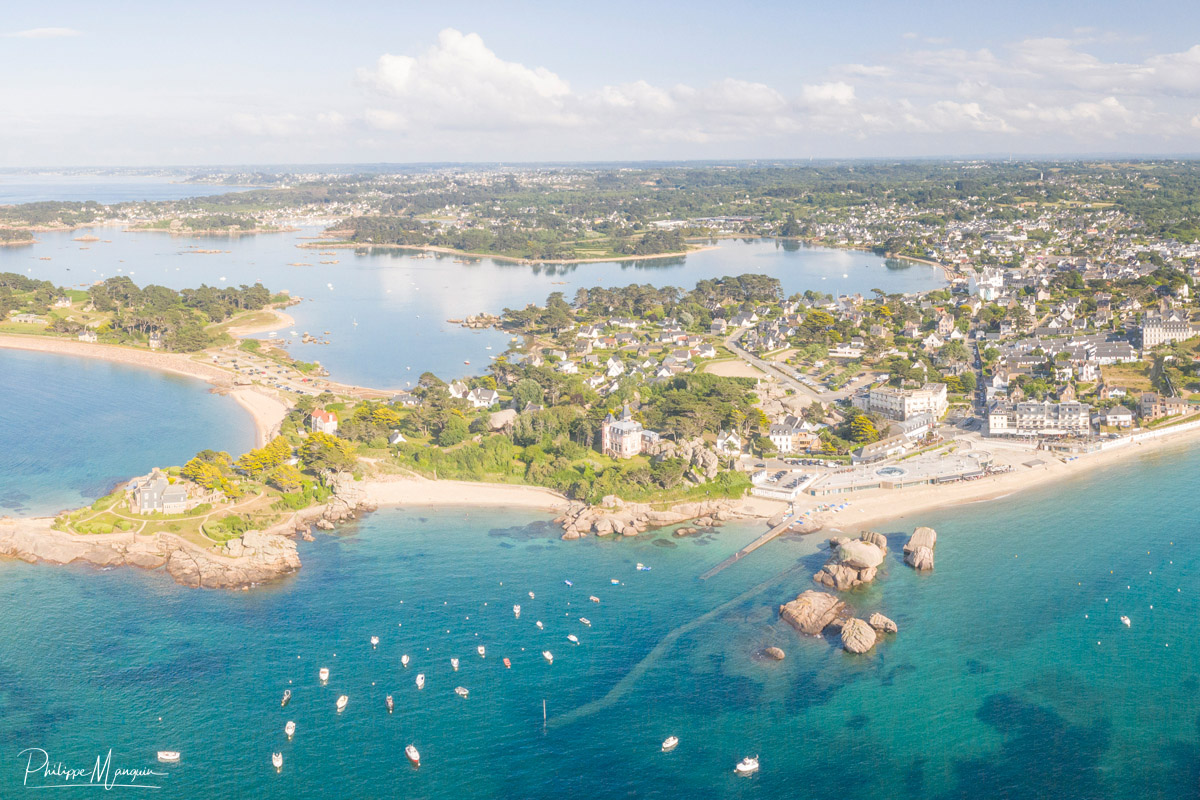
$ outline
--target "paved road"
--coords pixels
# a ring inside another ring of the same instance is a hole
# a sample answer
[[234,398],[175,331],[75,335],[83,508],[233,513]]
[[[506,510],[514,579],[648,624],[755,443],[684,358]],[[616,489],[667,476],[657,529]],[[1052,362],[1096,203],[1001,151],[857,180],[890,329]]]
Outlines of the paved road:
[[810,400],[827,404],[847,398],[860,387],[875,380],[874,374],[869,374],[855,380],[836,391],[818,391],[795,378],[790,372],[771,362],[761,359],[736,344],[747,329],[740,329],[725,340],[725,346],[744,361],[767,374],[778,378],[786,386],[793,389],[802,396]]

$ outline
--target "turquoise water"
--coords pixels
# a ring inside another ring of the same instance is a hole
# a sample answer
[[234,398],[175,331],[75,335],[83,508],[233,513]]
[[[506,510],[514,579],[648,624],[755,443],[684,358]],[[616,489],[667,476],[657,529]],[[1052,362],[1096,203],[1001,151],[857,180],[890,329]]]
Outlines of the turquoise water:
[[[417,258],[408,250],[337,250],[323,257],[318,250],[296,248],[319,233],[319,229],[235,238],[177,239],[158,233],[128,233],[113,227],[88,231],[39,234],[40,244],[19,248],[0,248],[0,271],[18,272],[81,289],[103,278],[125,273],[140,285],[156,283],[178,289],[191,286],[262,282],[273,290],[288,290],[306,301],[290,309],[298,330],[331,340],[329,345],[304,345],[285,331],[279,337],[294,340],[288,351],[302,360],[322,362],[337,380],[384,388],[406,388],[428,369],[446,379],[479,373],[507,347],[507,336],[496,331],[471,331],[446,321],[481,312],[498,313],[506,308],[544,302],[549,293],[562,290],[569,300],[580,287],[640,284],[692,286],[701,279],[753,272],[778,276],[788,294],[811,289],[827,292],[916,291],[944,286],[943,272],[927,265],[886,260],[865,252],[781,245],[771,240],[723,241],[717,247],[682,258],[538,268],[494,261],[460,264],[450,257]],[[92,232],[103,241],[79,244],[73,237]],[[210,254],[188,253],[196,248],[224,251]]]
[[[875,586],[847,597],[863,614],[878,609],[897,620],[902,632],[867,656],[850,656],[825,640],[800,637],[777,619],[776,606],[808,587],[821,558],[814,538],[778,540],[705,583],[696,577],[758,533],[755,526],[731,526],[706,539],[558,540],[540,515],[507,511],[387,510],[300,548],[306,565],[294,579],[246,594],[181,589],[160,574],[0,564],[0,716],[0,796],[15,796],[23,773],[19,749],[40,746],[62,761],[89,763],[109,748],[122,766],[150,766],[155,749],[180,749],[184,760],[167,770],[160,796],[264,797],[460,797],[1161,798],[1193,797],[1200,777],[1195,624],[1200,607],[1200,545],[1194,536],[1196,451],[1180,451],[1105,470],[1043,491],[886,525],[893,550]],[[917,576],[896,557],[905,534],[921,522],[940,530],[936,572]],[[741,780],[730,771],[739,758],[760,753],[761,774]],[[781,664],[756,662],[754,652],[773,643],[788,652]],[[424,766],[414,772],[401,755],[409,741],[421,748]],[[682,739],[674,754],[657,752],[670,733]],[[268,763],[274,749],[285,754],[282,775]],[[344,692],[351,704],[339,717],[332,702]],[[299,726],[293,743],[281,731],[289,718]],[[333,670],[328,687],[317,685],[320,666]],[[295,699],[281,710],[278,696],[290,686]],[[392,716],[382,706],[387,692],[398,700]],[[418,670],[428,677],[423,693],[412,684]],[[472,691],[465,701],[451,693],[458,684]],[[462,658],[461,672],[450,672],[449,657]]]
[[209,394],[208,385],[200,381],[124,365],[40,353],[0,350],[0,516],[50,514],[87,503],[109,491],[115,484],[154,467],[181,463],[202,448],[225,449],[238,454],[254,445],[253,423],[231,398]]

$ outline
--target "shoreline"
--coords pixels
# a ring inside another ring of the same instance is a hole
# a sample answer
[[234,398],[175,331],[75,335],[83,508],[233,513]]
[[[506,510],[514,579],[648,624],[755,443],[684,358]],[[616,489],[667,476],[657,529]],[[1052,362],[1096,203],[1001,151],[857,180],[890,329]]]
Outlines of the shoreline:
[[324,243],[317,241],[297,244],[296,247],[304,249],[346,249],[375,248],[420,251],[467,258],[488,259],[513,263],[526,266],[547,265],[562,265],[600,263],[620,263],[631,261],[684,257],[695,253],[716,249],[715,245],[699,246],[683,252],[665,253],[649,255],[627,255],[608,257],[577,259],[535,259],[494,254],[466,252],[439,246],[402,245],[387,243],[358,243],[341,240],[334,240]]
[[146,350],[118,345],[97,344],[34,335],[0,334],[0,349],[10,349],[92,359],[151,369],[201,380],[213,386],[218,392],[228,394],[249,414],[254,424],[256,447],[264,446],[274,435],[290,407],[273,394],[255,385],[236,386],[233,374],[209,364],[195,360],[186,355]]
[[273,315],[273,320],[264,322],[259,324],[235,325],[225,329],[224,332],[235,339],[295,327],[295,319],[290,315],[276,308],[265,308],[260,310]]

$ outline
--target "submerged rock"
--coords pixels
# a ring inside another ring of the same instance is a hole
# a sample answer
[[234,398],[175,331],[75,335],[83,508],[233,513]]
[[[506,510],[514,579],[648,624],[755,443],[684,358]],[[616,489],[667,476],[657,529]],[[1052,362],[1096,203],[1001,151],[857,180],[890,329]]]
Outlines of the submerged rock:
[[778,661],[784,660],[785,654],[783,650],[777,647],[772,646],[764,649],[763,654],[767,657],[773,660]]
[[879,612],[875,612],[867,620],[868,624],[879,633],[898,633],[898,627],[894,621]]
[[799,631],[809,635],[818,635],[827,626],[841,615],[845,608],[845,604],[833,595],[823,592],[808,590],[799,595],[795,600],[780,606],[779,612],[781,617]]
[[857,654],[865,653],[872,649],[876,643],[877,637],[876,631],[866,622],[857,618],[852,618],[843,623],[841,634],[842,646],[846,651]]

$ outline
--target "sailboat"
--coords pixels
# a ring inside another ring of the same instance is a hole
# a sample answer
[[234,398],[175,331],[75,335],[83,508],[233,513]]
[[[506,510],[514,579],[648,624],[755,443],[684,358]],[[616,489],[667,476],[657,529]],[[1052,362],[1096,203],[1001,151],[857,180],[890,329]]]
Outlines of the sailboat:
[[379,643],[379,636],[370,636],[370,642],[373,648],[377,647]]
[[278,752],[272,753],[272,763],[278,772],[282,769],[283,759],[282,753]]
[[387,695],[385,700],[385,704],[389,713],[392,713],[394,709],[394,700],[392,695]]
[[343,711],[346,706],[348,702],[348,697],[345,695],[340,695],[336,702],[336,710],[339,712]]
[[543,656],[548,663],[553,663],[553,656],[551,652],[547,650],[542,652]]
[[286,689],[283,694],[281,701],[281,707],[286,706],[290,701],[292,694],[291,689]]
[[296,727],[295,722],[289,720],[285,726],[285,733],[289,740],[293,737]]
[[403,667],[407,668],[409,664],[410,660],[409,656],[405,653],[401,658],[401,663]]
[[521,611],[521,605],[514,605],[513,610],[515,618],[519,618]]
[[477,647],[477,652],[480,656],[481,657],[485,657],[485,646],[481,645]]
[[455,658],[451,658],[451,665],[454,671],[458,671],[459,665],[459,659]]
[[419,691],[424,688],[425,682],[425,678],[424,674],[418,674],[416,678],[416,685]]

